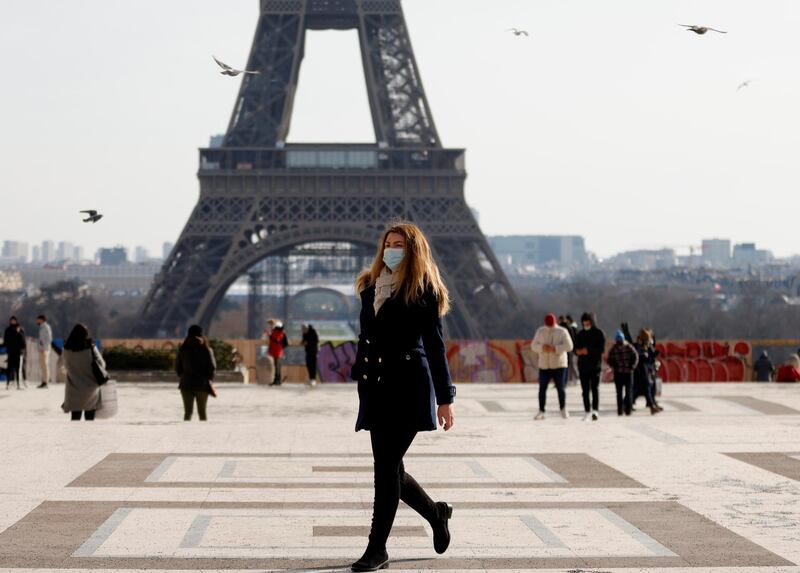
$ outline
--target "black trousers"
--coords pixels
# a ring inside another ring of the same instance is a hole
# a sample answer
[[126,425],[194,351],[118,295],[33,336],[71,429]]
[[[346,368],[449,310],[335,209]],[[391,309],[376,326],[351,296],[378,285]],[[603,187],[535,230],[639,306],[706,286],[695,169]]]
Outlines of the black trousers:
[[306,353],[306,365],[308,372],[309,380],[315,380],[317,376],[317,357],[316,352],[312,353]]
[[[593,369],[582,369],[580,372],[580,378],[584,408],[587,413],[591,411],[598,411],[599,407],[599,395],[600,371]],[[591,394],[591,403],[590,400],[590,392]]]
[[622,415],[623,411],[627,414],[631,413],[632,406],[633,386],[633,373],[628,373],[614,372],[614,380],[616,388],[617,408],[617,413]]
[[274,370],[274,374],[273,383],[280,384],[282,380],[281,371],[281,358],[277,357],[273,357]]
[[372,524],[369,540],[370,547],[383,551],[392,528],[400,499],[429,522],[435,520],[435,504],[413,477],[404,471],[403,457],[415,438],[416,432],[389,428],[370,431],[374,462],[374,474],[375,492]]
[[[83,412],[85,421],[93,421],[95,418],[95,410],[88,410]],[[79,421],[81,418],[82,411],[71,411],[71,421]]]
[[21,353],[9,352],[7,355],[7,382],[17,381],[17,385],[19,386],[20,377]]

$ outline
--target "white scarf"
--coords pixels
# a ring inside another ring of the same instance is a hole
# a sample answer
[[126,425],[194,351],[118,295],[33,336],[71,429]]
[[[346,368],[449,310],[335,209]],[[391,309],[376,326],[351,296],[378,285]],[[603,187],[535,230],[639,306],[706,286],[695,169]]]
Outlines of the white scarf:
[[375,295],[373,304],[375,316],[385,301],[389,299],[397,288],[396,281],[396,275],[392,273],[385,267],[377,279],[375,285]]

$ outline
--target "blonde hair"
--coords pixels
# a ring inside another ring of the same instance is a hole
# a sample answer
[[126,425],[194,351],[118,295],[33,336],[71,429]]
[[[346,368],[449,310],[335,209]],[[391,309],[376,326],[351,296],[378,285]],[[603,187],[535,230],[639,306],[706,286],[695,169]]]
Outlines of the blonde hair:
[[355,288],[359,293],[376,283],[378,277],[386,266],[383,260],[386,239],[390,233],[396,233],[404,237],[405,241],[404,257],[401,263],[393,272],[397,277],[399,294],[407,305],[420,299],[428,287],[437,298],[439,315],[444,316],[450,309],[449,293],[441,277],[438,267],[434,261],[429,243],[418,226],[406,221],[394,221],[386,228],[377,246],[376,254],[371,266],[363,270],[356,279]]

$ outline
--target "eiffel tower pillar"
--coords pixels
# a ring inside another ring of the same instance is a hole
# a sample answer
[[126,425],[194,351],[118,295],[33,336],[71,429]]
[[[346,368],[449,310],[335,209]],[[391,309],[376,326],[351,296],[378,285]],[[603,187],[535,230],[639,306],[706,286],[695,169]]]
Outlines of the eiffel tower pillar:
[[[230,285],[257,262],[305,243],[332,241],[375,246],[387,221],[402,217],[420,225],[431,241],[433,251],[453,297],[453,310],[445,322],[451,338],[476,339],[516,336],[509,325],[520,316],[520,304],[464,199],[465,165],[464,150],[443,148],[424,92],[399,0],[260,0],[260,15],[247,66],[262,73],[244,76],[222,148],[200,149],[200,199],[144,303],[136,334],[143,336],[177,336],[193,321],[208,328],[216,308]],[[286,144],[306,31],[322,29],[358,29],[376,144]]]

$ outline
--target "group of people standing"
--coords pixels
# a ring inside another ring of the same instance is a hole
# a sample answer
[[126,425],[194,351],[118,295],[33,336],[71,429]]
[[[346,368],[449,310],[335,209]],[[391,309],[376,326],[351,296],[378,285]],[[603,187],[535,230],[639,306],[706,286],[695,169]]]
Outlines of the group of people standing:
[[566,385],[570,369],[574,368],[576,363],[581,386],[585,414],[583,420],[597,421],[599,417],[599,389],[604,359],[613,372],[616,390],[617,412],[619,416],[631,414],[636,396],[643,395],[652,415],[662,411],[656,400],[655,383],[657,370],[655,340],[651,329],[642,329],[634,342],[626,323],[615,334],[613,346],[606,352],[606,336],[598,326],[594,313],[584,312],[581,318],[582,329],[578,330],[568,317],[557,318],[553,313],[545,316],[544,325],[538,328],[531,343],[531,348],[538,358],[539,377],[538,410],[534,420],[545,420],[547,390],[551,381],[556,387],[561,417],[567,419],[569,415],[566,405]]
[[[3,341],[7,354],[7,389],[13,381],[19,390],[21,383],[27,386],[25,380],[27,345],[25,331],[16,316],[10,316],[9,323],[4,332]],[[53,346],[53,336],[51,327],[44,314],[39,314],[36,319],[38,329],[36,343],[38,353],[41,378],[38,388],[47,388],[50,381],[49,363],[51,350]]]
[[[270,386],[280,386],[283,381],[281,368],[285,355],[285,349],[291,345],[283,323],[276,319],[270,319],[262,337],[268,341],[267,353],[273,365],[273,380]],[[308,384],[314,386],[317,382],[317,356],[319,348],[319,335],[311,324],[303,324],[302,329],[302,338],[301,343],[304,348],[306,369],[308,373]]]

